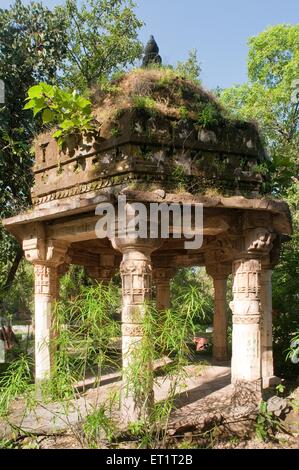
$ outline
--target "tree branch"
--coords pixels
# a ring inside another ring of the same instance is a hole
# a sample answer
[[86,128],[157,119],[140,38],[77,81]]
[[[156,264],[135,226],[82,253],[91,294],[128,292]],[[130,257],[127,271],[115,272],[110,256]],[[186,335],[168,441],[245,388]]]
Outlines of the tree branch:
[[17,271],[20,263],[23,256],[23,251],[21,247],[19,246],[13,262],[7,276],[7,278],[3,288],[4,291],[8,291],[12,286]]

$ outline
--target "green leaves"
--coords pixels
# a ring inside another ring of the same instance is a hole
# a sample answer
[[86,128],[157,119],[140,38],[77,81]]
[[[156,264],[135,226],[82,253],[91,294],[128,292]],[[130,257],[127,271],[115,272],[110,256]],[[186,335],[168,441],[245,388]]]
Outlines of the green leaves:
[[257,438],[262,441],[266,441],[272,438],[274,433],[279,430],[285,431],[279,419],[274,416],[273,413],[267,410],[267,402],[263,401],[260,404],[259,413],[257,416],[256,421],[255,430]]
[[94,119],[91,112],[91,102],[87,99],[80,95],[75,91],[70,93],[58,87],[41,82],[28,90],[27,102],[23,109],[32,109],[34,116],[42,111],[42,120],[43,124],[50,124],[57,125],[58,129],[53,134],[53,136],[61,147],[65,141],[66,136],[74,134],[83,134],[87,132],[94,131],[95,127],[93,121]]
[[50,109],[47,108],[43,110],[42,117],[43,123],[47,124],[53,121],[55,117],[55,113]]
[[220,98],[225,107],[230,110],[235,117],[258,121],[264,136],[270,158],[268,164],[272,172],[270,189],[276,194],[283,194],[291,182],[293,176],[298,177],[299,169],[298,151],[299,139],[299,113],[298,86],[296,82],[299,76],[299,25],[277,25],[270,28],[249,40],[248,75],[249,79],[248,83],[228,89],[222,91]]
[[197,49],[193,49],[189,51],[189,55],[187,61],[185,62],[178,62],[175,70],[181,75],[186,78],[193,81],[200,83],[200,79],[201,69],[197,56]]
[[6,415],[12,402],[18,397],[23,395],[26,402],[31,399],[30,395],[33,393],[31,366],[31,362],[29,358],[22,353],[19,358],[10,364],[7,370],[0,378],[0,416]]
[[68,48],[68,61],[62,64],[63,74],[63,82],[69,87],[75,87],[80,90],[84,90],[88,87],[98,83],[101,79],[106,78],[114,72],[122,69],[129,64],[133,64],[135,60],[141,56],[142,46],[138,38],[138,31],[144,23],[138,19],[134,11],[135,4],[130,0],[86,0],[79,3],[77,0],[67,0],[65,5],[56,9],[62,11],[67,20]]
[[213,125],[216,125],[221,118],[220,112],[219,111],[213,103],[207,103],[198,114],[197,121],[200,126],[205,127]]
[[[0,217],[4,218],[25,210],[31,202],[30,190],[33,180],[31,169],[33,162],[33,156],[30,150],[32,138],[40,131],[41,119],[34,119],[33,114],[23,109],[24,102],[28,89],[40,81],[51,83],[56,79],[58,67],[65,60],[67,39],[64,17],[58,12],[53,12],[39,2],[25,2],[17,1],[6,3],[7,7],[0,10],[0,77],[5,83],[5,105],[0,104]],[[17,241],[0,226],[0,259],[5,260],[15,258],[18,247]],[[1,292],[1,302],[7,303],[10,294],[6,292],[4,296]],[[34,97],[36,91],[32,90],[30,99]],[[10,269],[9,263],[7,269],[8,273]]]
[[299,24],[293,25],[280,24],[271,27],[254,37],[250,38],[249,43],[248,73],[249,79],[253,82],[258,82],[269,88],[276,87],[286,80],[289,82],[299,77]]

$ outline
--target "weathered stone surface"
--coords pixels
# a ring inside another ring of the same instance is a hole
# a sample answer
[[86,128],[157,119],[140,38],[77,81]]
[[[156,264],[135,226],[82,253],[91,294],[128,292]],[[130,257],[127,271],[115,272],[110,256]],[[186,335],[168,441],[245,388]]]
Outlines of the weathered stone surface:
[[[70,136],[63,149],[59,149],[56,142],[49,132],[41,135],[36,139],[35,151],[36,159],[34,167],[35,183],[32,193],[34,203],[39,204],[114,187],[141,183],[148,186],[159,181],[164,190],[177,186],[179,181],[192,193],[201,191],[211,186],[234,193],[242,191],[258,194],[264,177],[258,171],[258,165],[265,157],[257,128],[251,123],[228,120],[216,99],[197,85],[172,73],[155,70],[144,70],[127,74],[117,82],[117,92],[99,93],[94,95],[94,113],[99,123],[98,133],[84,137]],[[201,125],[199,117],[206,106],[213,108],[218,116],[216,120]],[[181,90],[182,97],[178,99],[177,89]],[[187,115],[182,118],[182,109]]]
[[279,417],[289,409],[288,401],[285,399],[277,396],[273,396],[267,400],[267,411],[274,414],[275,416]]

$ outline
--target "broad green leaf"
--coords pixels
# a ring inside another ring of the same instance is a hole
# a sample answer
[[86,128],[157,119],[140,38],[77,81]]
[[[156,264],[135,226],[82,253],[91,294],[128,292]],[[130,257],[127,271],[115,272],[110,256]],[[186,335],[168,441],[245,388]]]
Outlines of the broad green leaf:
[[38,85],[32,86],[28,91],[28,97],[31,99],[36,98],[40,98],[42,95],[42,84],[40,84]]
[[47,84],[42,82],[43,83],[40,83],[41,88],[43,93],[52,98],[55,96],[56,88],[58,87],[52,86]]
[[48,109],[44,109],[42,115],[42,119],[44,124],[48,123],[53,122],[54,118],[55,118],[55,114],[52,110]]
[[32,100],[31,98],[31,100],[27,102],[23,108],[24,110],[29,109],[30,109],[34,108],[35,104],[35,100]]
[[45,108],[45,103],[43,103],[45,102],[41,103],[35,106],[33,110],[33,113],[34,117]]
[[57,138],[61,136],[63,132],[62,133],[62,129],[61,131],[60,129],[56,131],[51,135],[55,138]]
[[58,125],[64,130],[68,130],[74,127],[75,126],[75,122],[72,120],[67,119],[65,120]]

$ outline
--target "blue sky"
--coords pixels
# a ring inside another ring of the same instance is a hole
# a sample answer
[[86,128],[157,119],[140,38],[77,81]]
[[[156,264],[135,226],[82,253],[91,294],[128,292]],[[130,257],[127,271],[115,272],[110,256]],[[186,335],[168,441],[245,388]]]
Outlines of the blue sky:
[[[159,45],[164,63],[174,64],[179,60],[185,60],[188,55],[188,51],[193,48],[197,49],[202,68],[202,80],[209,89],[217,86],[226,87],[246,81],[247,40],[249,37],[257,34],[269,26],[281,23],[299,24],[299,0],[293,0],[222,0],[136,0],[138,16],[145,21],[146,25],[141,32],[140,37],[143,42],[147,41],[150,34],[154,35]],[[59,3],[63,3],[63,0],[43,0],[44,4],[50,7]],[[11,2],[10,0],[0,0],[0,8],[8,7]]]

